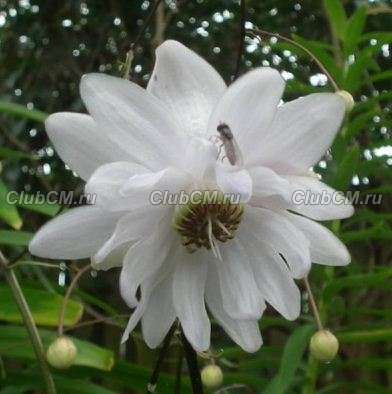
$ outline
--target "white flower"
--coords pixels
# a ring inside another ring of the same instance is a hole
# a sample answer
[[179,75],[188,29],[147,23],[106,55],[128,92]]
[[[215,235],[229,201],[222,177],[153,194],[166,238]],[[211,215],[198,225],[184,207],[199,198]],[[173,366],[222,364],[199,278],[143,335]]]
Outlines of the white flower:
[[[40,230],[30,244],[31,253],[44,257],[62,259],[91,258],[96,270],[122,266],[120,285],[123,298],[134,310],[124,335],[125,339],[141,319],[144,339],[150,347],[158,346],[177,317],[180,321],[186,336],[198,352],[210,347],[210,324],[206,307],[234,341],[247,351],[256,351],[262,343],[258,323],[267,302],[288,319],[294,319],[300,314],[300,293],[293,279],[307,275],[312,262],[330,265],[346,265],[351,259],[344,245],[328,230],[310,219],[327,220],[347,217],[353,213],[352,205],[334,203],[309,205],[292,202],[293,192],[309,190],[316,195],[335,192],[308,172],[329,147],[343,119],[345,106],[341,96],[328,93],[310,95],[279,106],[285,83],[277,71],[266,67],[253,70],[228,87],[214,69],[196,54],[175,41],[167,41],[158,48],[155,68],[146,90],[128,81],[100,74],[91,74],[82,78],[81,95],[90,115],[59,113],[49,116],[45,126],[50,138],[63,160],[87,182],[85,191],[98,194],[96,205],[76,208],[54,219]],[[153,190],[167,190],[171,192],[217,189],[240,194],[245,202],[239,205],[223,202],[211,208],[202,203],[180,207],[166,205],[152,206],[148,199]],[[233,166],[220,156],[217,161],[217,126],[226,123],[234,135],[236,159]]]

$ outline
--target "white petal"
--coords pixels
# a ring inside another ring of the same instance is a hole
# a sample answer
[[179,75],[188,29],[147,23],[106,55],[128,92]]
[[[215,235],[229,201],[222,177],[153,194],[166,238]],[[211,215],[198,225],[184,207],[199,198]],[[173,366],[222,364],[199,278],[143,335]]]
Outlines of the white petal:
[[292,193],[291,202],[289,209],[309,217],[315,220],[329,220],[340,219],[352,216],[354,209],[351,203],[340,193],[313,177],[307,176],[284,176],[290,182]]
[[173,234],[170,228],[170,220],[163,218],[152,234],[133,245],[128,251],[124,258],[122,271],[120,277],[120,289],[122,297],[130,306],[134,306],[135,300],[136,292],[139,285],[158,271],[169,252],[172,245]]
[[172,290],[173,286],[173,279],[172,275],[167,275],[165,279],[156,285],[149,299],[147,307],[142,318],[142,329],[143,337],[147,344],[151,348],[155,348],[162,342],[173,323],[176,317],[173,302],[173,294]]
[[159,170],[181,159],[181,149],[177,149],[184,142],[179,133],[177,124],[173,120],[162,102],[137,85],[124,79],[109,76],[102,74],[89,74],[82,77],[80,88],[81,96],[88,110],[100,127],[104,129],[111,140],[127,149],[134,162],[139,163],[152,170]]
[[121,342],[122,344],[128,340],[129,336],[136,326],[142,317],[145,312],[151,292],[151,283],[148,283],[148,285],[142,287],[141,292],[141,297],[140,301],[135,303],[136,307],[131,316],[129,320],[125,330],[122,337]]
[[287,213],[287,217],[293,224],[299,228],[310,241],[310,248],[311,258],[314,263],[335,266],[340,266],[350,264],[350,254],[345,246],[332,232],[325,227],[313,221],[301,216]]
[[147,90],[164,102],[181,125],[185,134],[194,135],[205,135],[207,128],[208,119],[213,108],[226,89],[226,85],[221,77],[206,61],[177,41],[167,40],[156,49],[156,61],[153,73],[148,85]]
[[[300,292],[281,257],[268,245],[258,240],[251,231],[247,231],[238,235],[246,249],[250,259],[254,273],[257,285],[262,296],[270,304],[281,314],[287,319],[292,320],[296,319],[300,315],[301,299]],[[244,221],[244,228],[246,224]]]
[[95,269],[101,269],[106,270],[115,266],[122,266],[122,260],[116,259],[115,256],[108,256],[114,251],[121,254],[125,248],[128,250],[132,243],[144,237],[153,230],[164,212],[150,209],[138,209],[120,218],[117,223],[113,233],[92,258],[92,264]]
[[62,112],[50,115],[45,122],[46,131],[57,152],[63,160],[68,166],[85,180],[101,165],[110,162],[129,159],[129,155],[118,145],[109,140],[90,116],[83,114]]
[[232,170],[228,169],[228,167],[220,165],[216,165],[216,178],[217,184],[220,190],[224,193],[231,194],[235,199],[235,201],[239,201],[245,203],[249,200],[252,194],[252,180],[247,170]]
[[231,318],[226,312],[223,307],[223,301],[218,282],[218,278],[215,270],[209,268],[206,290],[206,299],[208,307],[214,317],[232,339],[243,349],[248,352],[256,352],[262,344],[262,340],[257,320],[236,320]]
[[35,235],[29,245],[29,251],[36,256],[54,259],[80,259],[92,256],[98,249],[110,236],[114,229],[119,216],[92,206],[85,206],[73,209],[53,219],[43,226]]
[[174,276],[173,287],[173,296],[176,313],[181,323],[184,333],[188,340],[196,351],[204,351],[208,349],[210,345],[210,330],[211,332],[210,322],[205,307],[204,296],[207,271],[207,264],[202,252],[198,251],[192,254],[187,253],[184,248],[180,249],[176,258],[177,264]]
[[303,173],[319,160],[330,146],[342,122],[345,111],[344,100],[339,96],[332,93],[315,93],[289,102],[279,107],[269,135],[260,147],[259,151],[254,151],[252,162],[261,164],[272,168],[278,172],[293,173]]
[[244,156],[246,163],[250,152],[258,151],[257,147],[262,144],[263,138],[268,132],[284,89],[284,82],[280,75],[276,70],[264,67],[256,69],[247,73],[232,84],[217,105],[209,121],[209,131],[210,135],[217,135],[217,125],[223,122],[229,126]]
[[239,231],[244,229],[252,231],[255,237],[261,241],[269,245],[277,252],[282,254],[290,268],[291,275],[295,278],[301,278],[305,276],[310,269],[311,265],[309,246],[309,242],[303,233],[281,214],[262,208],[254,208],[247,206],[245,210],[241,225]]
[[224,309],[233,319],[243,319],[252,320],[259,319],[263,313],[262,301],[254,277],[252,268],[246,251],[238,241],[232,240],[229,244],[221,247],[223,257],[223,261],[216,259],[214,260],[217,268],[222,296]]
[[252,180],[253,189],[252,196],[259,198],[268,196],[279,195],[286,199],[290,198],[290,185],[288,181],[278,175],[270,169],[265,167],[254,167],[249,170],[249,174]]

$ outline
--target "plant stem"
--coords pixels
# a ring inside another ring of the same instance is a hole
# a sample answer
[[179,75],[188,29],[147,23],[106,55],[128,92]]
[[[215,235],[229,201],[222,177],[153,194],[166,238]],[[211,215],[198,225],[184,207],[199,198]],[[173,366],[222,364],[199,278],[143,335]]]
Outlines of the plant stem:
[[318,330],[323,330],[323,325],[320,316],[315,299],[312,292],[307,276],[303,280],[308,294],[311,308],[317,324]]
[[185,357],[187,361],[189,373],[191,381],[192,386],[193,394],[203,394],[203,390],[201,380],[200,372],[198,366],[197,359],[197,355],[195,351],[188,341],[181,329],[181,339],[183,347],[185,353]]
[[60,312],[59,319],[58,332],[59,336],[63,335],[64,327],[64,321],[66,308],[68,300],[71,296],[72,292],[81,276],[86,272],[91,269],[91,265],[86,265],[86,266],[79,270],[73,279],[65,294]]
[[172,339],[175,330],[175,326],[174,324],[168,333],[165,339],[162,347],[159,353],[157,361],[154,369],[147,386],[147,394],[156,392],[155,391],[156,385],[157,384],[161,368],[164,360],[168,352]]
[[56,394],[56,390],[53,379],[48,366],[45,355],[44,348],[32,315],[16,276],[13,269],[8,268],[8,262],[4,256],[0,251],[0,265],[2,268],[6,279],[11,289],[15,301],[18,306],[27,330],[41,370],[41,372],[45,382],[47,394]]

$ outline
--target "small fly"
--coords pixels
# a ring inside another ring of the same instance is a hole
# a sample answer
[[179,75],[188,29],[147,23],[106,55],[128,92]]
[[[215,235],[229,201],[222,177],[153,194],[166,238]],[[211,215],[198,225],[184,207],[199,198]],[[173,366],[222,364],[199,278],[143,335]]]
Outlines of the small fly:
[[236,165],[239,158],[239,150],[230,127],[226,123],[222,123],[217,126],[217,130],[219,133],[219,139],[221,140],[223,147],[225,151],[225,156],[228,160],[231,165]]

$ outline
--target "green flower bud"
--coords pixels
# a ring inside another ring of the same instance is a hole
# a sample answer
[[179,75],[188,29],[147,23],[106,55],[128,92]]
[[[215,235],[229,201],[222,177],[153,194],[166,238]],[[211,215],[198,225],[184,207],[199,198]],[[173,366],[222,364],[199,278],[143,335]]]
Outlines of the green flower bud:
[[223,380],[223,373],[220,367],[216,365],[212,365],[205,366],[201,371],[201,379],[203,384],[206,388],[213,389],[218,387],[222,384]]
[[335,357],[338,351],[339,347],[339,343],[336,337],[328,330],[320,330],[313,335],[310,341],[310,351],[313,357],[318,360],[324,362],[328,362],[332,361]]
[[74,363],[77,353],[77,349],[75,345],[71,339],[65,336],[61,336],[51,343],[51,344],[47,350],[47,355],[46,353],[48,363],[53,367],[59,369],[66,369],[70,367]]
[[344,90],[341,90],[336,92],[339,96],[343,98],[345,104],[346,110],[347,113],[351,111],[353,108],[355,104],[355,102],[351,94],[348,92]]

